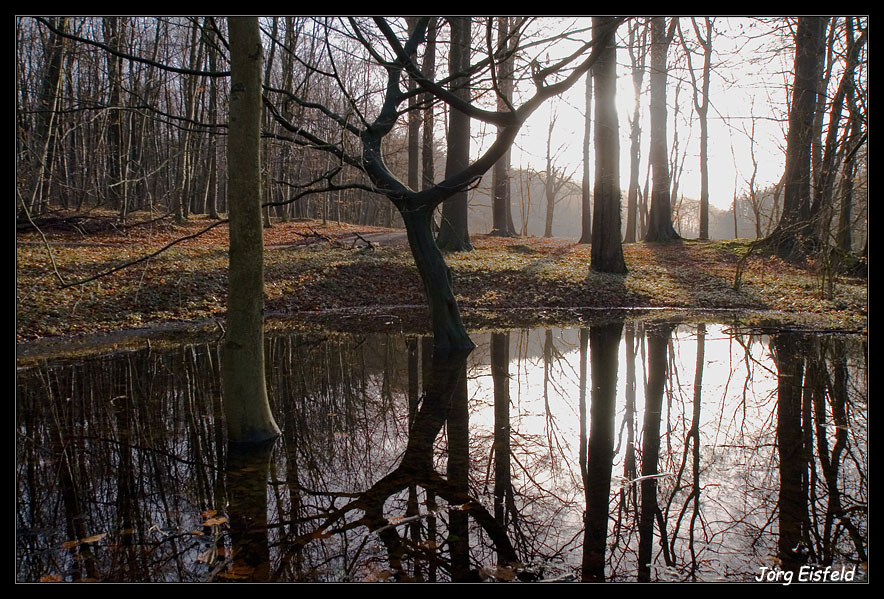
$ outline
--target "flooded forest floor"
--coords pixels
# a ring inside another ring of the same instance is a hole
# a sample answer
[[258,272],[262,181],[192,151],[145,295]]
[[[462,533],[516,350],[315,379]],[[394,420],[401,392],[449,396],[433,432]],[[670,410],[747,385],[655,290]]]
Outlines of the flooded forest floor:
[[[666,244],[625,243],[624,252],[629,273],[624,276],[589,272],[590,247],[567,240],[530,237],[504,238],[473,234],[474,251],[447,255],[463,316],[469,327],[512,326],[545,319],[576,319],[579,312],[615,308],[635,308],[709,311],[738,310],[751,320],[760,316],[811,329],[867,331],[867,279],[836,277],[832,295],[823,294],[825,276],[817,263],[794,264],[757,250],[745,260],[739,290],[733,289],[740,260],[750,250],[750,240],[708,241],[685,240]],[[150,328],[215,327],[223,326],[226,297],[227,225],[223,224],[134,265],[86,283],[65,287],[60,284],[81,281],[157,251],[174,240],[198,233],[215,222],[194,217],[186,225],[172,226],[168,220],[89,233],[64,225],[43,230],[47,242],[36,232],[19,232],[16,241],[16,326],[18,342]],[[429,330],[422,287],[402,231],[314,221],[276,223],[265,229],[265,308],[268,318],[279,317],[340,327],[356,324],[361,328],[391,326],[411,330]]]

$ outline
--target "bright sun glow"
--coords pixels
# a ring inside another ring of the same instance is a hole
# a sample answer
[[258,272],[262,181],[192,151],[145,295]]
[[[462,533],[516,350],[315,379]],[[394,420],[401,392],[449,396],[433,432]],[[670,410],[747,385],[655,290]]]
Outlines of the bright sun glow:
[[[752,41],[764,24],[742,18],[716,18],[713,42],[713,71],[710,93],[709,132],[709,158],[710,202],[721,209],[729,209],[733,201],[735,185],[737,194],[744,192],[752,172],[750,141],[753,119],[755,123],[754,141],[758,170],[755,182],[761,187],[775,183],[780,179],[784,167],[786,83],[789,78],[789,51],[772,58],[771,50]],[[585,87],[581,80],[564,97],[551,99],[528,120],[513,150],[513,166],[544,168],[548,129],[551,116],[556,116],[552,150],[578,181],[582,176],[582,150],[584,139]],[[679,182],[680,194],[697,199],[700,194],[699,158],[699,124],[694,110],[690,80],[685,70],[683,52],[676,37],[670,47],[670,69],[667,94],[668,116],[667,130],[671,148],[674,137],[678,137],[679,155],[683,157]],[[624,191],[628,188],[629,170],[629,120],[632,116],[634,98],[629,57],[625,49],[626,40],[621,38],[618,47],[618,83],[617,104],[620,123],[621,186]],[[648,76],[646,71],[641,100],[642,156],[639,181],[644,182],[647,170],[648,144]],[[695,70],[702,64],[702,57],[694,55]],[[693,33],[686,31],[689,40]]]

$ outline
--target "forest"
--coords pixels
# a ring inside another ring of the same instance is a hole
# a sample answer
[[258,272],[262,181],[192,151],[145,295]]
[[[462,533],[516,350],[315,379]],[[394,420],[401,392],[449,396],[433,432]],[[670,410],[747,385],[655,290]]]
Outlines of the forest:
[[[868,16],[727,17],[15,16],[17,578],[20,582],[77,580],[478,581],[750,580],[765,572],[840,571],[862,581],[867,567]],[[740,483],[725,480],[728,461],[747,469]],[[708,484],[744,498],[740,509]],[[84,465],[88,455],[103,456],[93,473]]]

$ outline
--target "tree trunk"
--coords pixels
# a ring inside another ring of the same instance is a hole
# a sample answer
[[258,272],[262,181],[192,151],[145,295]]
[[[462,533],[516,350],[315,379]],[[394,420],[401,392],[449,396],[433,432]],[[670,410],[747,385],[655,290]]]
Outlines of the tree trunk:
[[[851,96],[855,86],[854,75],[865,40],[867,30],[864,30],[859,39],[855,40],[851,17],[845,20],[846,40],[846,52],[844,70],[832,102],[829,119],[829,123],[821,161],[814,179],[813,202],[811,208],[811,214],[818,217],[819,222],[816,229],[816,234],[821,241],[827,239],[832,218],[834,202],[834,193],[837,170],[837,159],[840,154],[847,155],[843,147],[855,145],[850,143],[849,138],[851,127],[851,119],[842,129],[841,118],[844,103],[849,91]],[[839,131],[843,134],[840,138]]]
[[[595,154],[594,209],[591,260],[591,269],[599,272],[626,273],[627,269],[622,251],[619,174],[619,126],[615,103],[616,83],[616,49],[613,36],[592,69],[596,97],[595,110]],[[593,31],[605,28],[612,17],[593,17]]]
[[[417,84],[413,77],[408,77],[408,90],[410,94],[408,102],[407,127],[407,184],[410,189],[417,191],[420,186],[420,176],[421,158],[420,154],[421,142],[421,129],[420,115],[417,108],[418,98],[415,93]],[[406,17],[406,21],[409,35],[411,35],[417,23],[417,17]],[[411,59],[415,59],[416,55],[412,54]]]
[[783,209],[778,226],[772,236],[776,245],[783,254],[788,255],[797,247],[798,236],[806,231],[810,217],[812,131],[817,98],[817,84],[822,66],[822,49],[828,18],[814,17],[799,17],[796,35],[795,74],[789,118],[789,127],[787,137],[786,162],[783,183]]
[[[432,103],[424,110],[421,155],[421,190],[430,189],[434,184],[435,171],[434,150],[434,107]],[[432,17],[427,29],[427,40],[422,68],[423,74],[428,80],[434,80],[435,76],[436,36],[438,28],[436,17]],[[426,94],[425,99],[429,101],[433,99],[431,94]]]
[[[624,242],[631,243],[637,241],[639,181],[639,173],[641,157],[641,128],[640,124],[641,96],[641,91],[646,59],[647,24],[645,26],[641,37],[637,39],[637,28],[641,25],[637,22],[634,27],[630,27],[630,43],[628,47],[632,66],[632,77],[634,96],[633,114],[630,123],[630,175],[627,199],[627,215]],[[636,57],[636,49],[640,55]]]
[[[51,183],[56,132],[58,128],[60,92],[63,81],[62,74],[64,47],[64,38],[51,31],[46,46],[46,64],[43,76],[39,101],[40,112],[35,120],[36,158],[33,192],[28,209],[32,214],[44,212],[49,204],[49,192]],[[67,31],[67,18],[62,17],[57,19],[57,25],[62,32]]]
[[701,33],[694,17],[691,20],[696,37],[703,51],[703,59],[702,83],[698,86],[691,59],[691,51],[688,47],[683,35],[681,35],[682,42],[688,61],[688,68],[692,84],[694,106],[700,121],[700,170],[701,184],[699,213],[699,240],[709,240],[709,190],[708,167],[708,117],[710,76],[712,52],[712,22],[709,17],[705,17],[705,39]]
[[[122,137],[121,122],[121,74],[122,62],[120,58],[111,53],[107,53],[107,62],[109,90],[108,103],[110,107],[108,114],[107,137],[107,151],[106,160],[108,197],[113,208],[119,210],[121,222],[125,220],[126,209],[125,202],[122,192],[123,188],[121,162]],[[105,44],[117,51],[121,49],[121,35],[119,17],[104,17],[102,21]]]
[[233,442],[258,443],[280,435],[270,409],[265,381],[263,334],[263,236],[261,206],[260,136],[262,112],[262,48],[257,18],[250,17],[229,18],[231,66],[230,110],[228,140],[228,182],[230,233],[230,252],[227,329],[224,357],[223,390],[229,440]]
[[415,263],[422,280],[431,315],[436,353],[444,355],[451,351],[471,349],[475,347],[468,335],[462,321],[453,291],[451,273],[433,237],[431,225],[432,209],[423,207],[400,211],[405,224],[409,243]]
[[667,52],[670,39],[665,29],[665,17],[652,17],[651,22],[650,116],[651,120],[650,160],[653,176],[648,227],[645,240],[651,242],[667,241],[679,238],[672,224],[672,216],[670,190],[671,183],[668,159],[666,126],[667,116],[666,96],[667,74]]
[[592,240],[592,214],[590,184],[591,175],[590,170],[590,150],[592,125],[592,95],[593,91],[592,78],[592,71],[586,73],[585,90],[585,106],[583,152],[583,173],[581,189],[581,236],[578,244],[589,244]]
[[847,154],[842,167],[841,202],[836,241],[839,248],[843,253],[848,254],[852,252],[852,213],[854,190],[854,181],[856,174],[856,155],[862,140],[861,134],[862,130],[862,119],[857,107],[852,87],[848,95],[848,104],[850,115],[850,133],[848,137]]
[[618,350],[623,328],[623,320],[609,324],[590,327],[589,340],[592,383],[590,411],[590,436],[587,443],[587,464],[584,488],[586,506],[583,554],[581,575],[584,582],[603,582],[605,578],[606,548],[607,544],[611,480],[614,452],[617,381],[618,371]]
[[783,570],[796,571],[807,558],[794,550],[807,540],[806,520],[808,513],[808,500],[804,482],[808,467],[803,438],[801,417],[802,389],[804,377],[804,358],[807,348],[802,335],[794,333],[782,333],[774,336],[772,344],[773,353],[777,368],[777,445],[779,460],[780,487],[778,500],[779,520],[778,557]]
[[650,582],[654,524],[658,510],[657,493],[657,476],[659,469],[658,464],[661,440],[660,433],[663,399],[666,384],[667,364],[667,349],[673,326],[668,323],[651,328],[647,333],[648,347],[648,376],[646,386],[642,441],[641,476],[641,500],[639,520],[638,573],[638,582]]
[[[451,196],[443,205],[442,218],[438,239],[439,247],[447,251],[472,251],[468,227],[468,194],[465,189]],[[470,56],[470,17],[453,17],[449,19],[451,32],[450,74],[454,77],[451,82],[451,90],[463,100],[469,101],[469,77],[464,74],[469,66]],[[446,164],[446,178],[464,170],[469,166],[470,130],[470,116],[452,107],[449,118],[448,145],[448,154]]]
[[[504,156],[495,163],[492,172],[492,228],[491,235],[502,236],[515,236],[515,231],[511,224],[510,162],[511,154],[508,150]],[[498,112],[508,110],[512,103],[513,89],[513,56],[506,55],[504,59],[499,63],[497,76],[500,96],[497,101]],[[507,40],[510,35],[510,16],[496,17],[498,22],[498,43],[507,55],[515,45],[515,40]]]
[[556,200],[556,181],[557,173],[552,161],[551,150],[551,146],[554,128],[556,120],[556,115],[554,112],[549,123],[546,151],[546,172],[544,182],[544,194],[546,201],[546,211],[544,233],[544,238],[551,238],[553,229],[554,211]]

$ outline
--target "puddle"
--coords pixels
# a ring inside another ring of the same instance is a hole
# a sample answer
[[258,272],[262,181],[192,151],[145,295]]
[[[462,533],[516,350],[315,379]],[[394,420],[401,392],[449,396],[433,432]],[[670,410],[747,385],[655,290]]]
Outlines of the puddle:
[[16,460],[16,577],[18,581],[293,581],[470,580],[747,581],[789,570],[865,580],[868,545],[867,342],[856,338],[784,332],[763,335],[732,331],[725,326],[618,321],[582,329],[529,329],[475,335],[476,351],[448,361],[432,360],[431,339],[396,335],[272,336],[266,340],[268,390],[282,437],[264,449],[244,452],[226,444],[220,394],[220,347],[210,342],[24,366],[17,371]]

